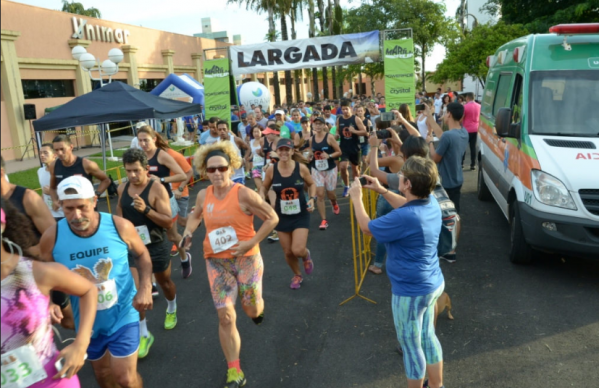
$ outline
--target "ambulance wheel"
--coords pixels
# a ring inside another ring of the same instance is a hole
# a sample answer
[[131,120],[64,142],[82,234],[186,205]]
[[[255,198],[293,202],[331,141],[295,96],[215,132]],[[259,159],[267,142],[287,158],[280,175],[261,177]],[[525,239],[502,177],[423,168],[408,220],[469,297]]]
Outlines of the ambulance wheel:
[[514,201],[510,207],[510,240],[511,244],[510,248],[509,257],[510,261],[515,264],[529,264],[533,261],[534,255],[534,251],[526,241],[524,235],[519,211],[518,202]]
[[478,175],[477,188],[477,198],[481,201],[488,201],[492,199],[492,197],[491,193],[486,184],[484,180],[483,172],[483,168],[482,161],[479,161]]

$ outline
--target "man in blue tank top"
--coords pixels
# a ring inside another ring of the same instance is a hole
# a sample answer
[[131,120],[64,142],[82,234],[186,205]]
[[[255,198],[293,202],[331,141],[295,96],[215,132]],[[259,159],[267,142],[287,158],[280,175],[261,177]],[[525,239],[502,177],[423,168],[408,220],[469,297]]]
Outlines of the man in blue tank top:
[[[152,265],[149,254],[137,232],[130,222],[120,217],[94,211],[97,201],[91,181],[79,176],[72,176],[62,181],[57,188],[58,196],[66,217],[45,232],[40,243],[43,258],[48,261],[55,261],[86,278],[98,287],[98,299],[96,319],[94,323],[92,336],[87,352],[98,382],[102,387],[115,385],[139,388],[143,386],[141,377],[137,372],[137,355],[140,339],[139,333],[138,312],[152,308],[151,284],[151,271]],[[129,268],[128,259],[129,252],[134,256],[140,275],[140,290],[136,290]],[[76,330],[78,325],[80,311],[79,298],[70,296],[75,316]],[[60,321],[60,312],[51,307],[52,320]]]

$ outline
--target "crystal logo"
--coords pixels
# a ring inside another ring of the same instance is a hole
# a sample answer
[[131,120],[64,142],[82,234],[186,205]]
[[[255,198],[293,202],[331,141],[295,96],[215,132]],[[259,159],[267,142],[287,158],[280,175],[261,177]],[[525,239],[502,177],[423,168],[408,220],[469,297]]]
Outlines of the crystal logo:
[[257,97],[263,96],[262,95],[262,91],[259,87],[256,91],[252,91],[252,94]]

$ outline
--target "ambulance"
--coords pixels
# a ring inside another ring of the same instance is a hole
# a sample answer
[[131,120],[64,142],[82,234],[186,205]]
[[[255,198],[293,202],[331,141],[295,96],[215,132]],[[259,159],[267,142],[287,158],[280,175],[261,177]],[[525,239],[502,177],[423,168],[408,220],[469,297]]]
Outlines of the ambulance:
[[477,193],[479,200],[495,200],[511,225],[509,260],[517,264],[526,264],[549,253],[575,257],[599,258],[599,23],[586,24],[567,24],[551,27],[548,34],[529,35],[512,41],[500,47],[495,54],[486,59],[489,70],[482,101],[477,147],[479,167],[478,172]]

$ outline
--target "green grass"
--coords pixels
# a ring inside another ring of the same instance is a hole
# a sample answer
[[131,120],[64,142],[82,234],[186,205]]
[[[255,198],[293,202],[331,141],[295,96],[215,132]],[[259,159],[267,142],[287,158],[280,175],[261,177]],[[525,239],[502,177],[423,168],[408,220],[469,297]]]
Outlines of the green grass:
[[[126,150],[127,149],[116,149],[118,150],[113,150],[113,153],[114,157],[122,157],[122,156]],[[99,153],[93,154],[88,157],[97,157],[101,158],[102,157],[102,153],[100,151]],[[110,157],[110,152],[108,149],[106,152],[106,156],[109,157]]]
[[40,186],[37,174],[39,167],[35,167],[30,169],[9,174],[8,175],[10,182],[33,190],[40,189]]
[[[185,148],[185,156],[190,156],[194,153],[197,148],[197,145],[189,146],[177,146],[171,145],[171,148],[178,151]],[[126,149],[121,149],[113,150],[113,153],[114,157],[118,157],[120,158],[122,157],[124,153],[128,148]],[[94,158],[101,158],[103,153],[99,152],[89,156],[89,157]],[[106,152],[106,156],[110,158],[110,152],[108,149]]]

